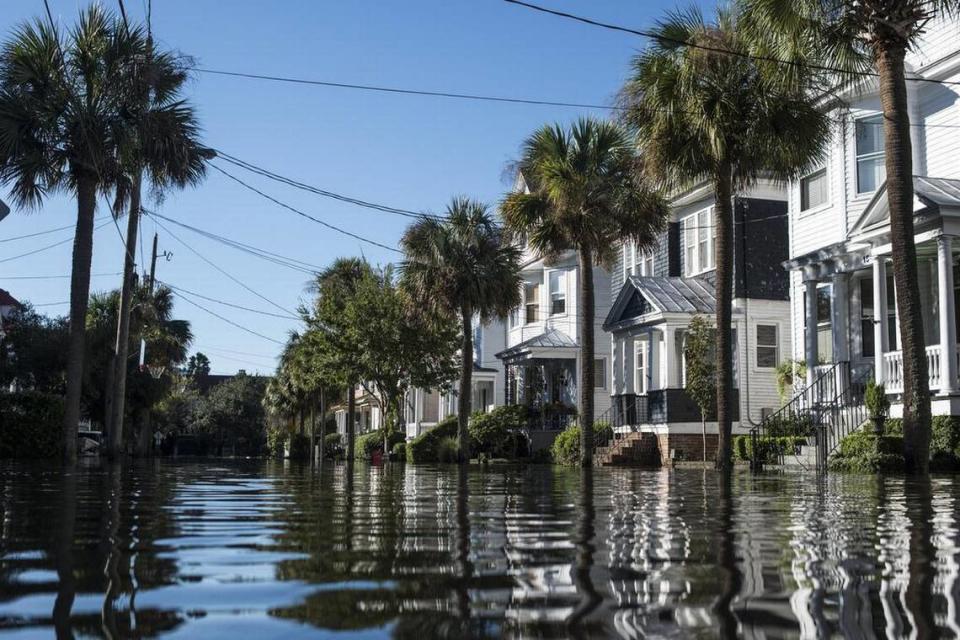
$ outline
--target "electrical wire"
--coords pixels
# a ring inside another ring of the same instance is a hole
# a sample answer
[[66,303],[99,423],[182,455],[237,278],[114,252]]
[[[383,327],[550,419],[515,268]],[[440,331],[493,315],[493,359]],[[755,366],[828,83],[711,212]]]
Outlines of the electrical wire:
[[248,333],[282,346],[285,343],[255,331],[237,323],[187,298],[184,294],[173,291],[173,295],[188,303],[229,324]]
[[[75,228],[75,223],[54,228],[28,234],[0,239],[0,243],[4,243],[18,240],[31,238],[56,232]],[[103,220],[103,216],[97,216],[95,219],[95,223]]]
[[295,320],[299,321],[301,318],[294,316],[278,314],[273,312],[265,311],[252,308],[214,298],[186,289],[171,284],[157,279],[157,282],[175,291],[188,294],[201,299],[219,304],[237,309],[268,316],[278,318]]
[[332,230],[365,243],[396,253],[402,253],[398,249],[364,237],[318,219],[271,196],[231,174],[215,164],[208,162],[211,167],[246,188],[277,205],[305,218]]
[[[3,276],[2,280],[37,280],[60,279],[68,279],[72,276],[68,275],[55,275],[33,276]],[[90,277],[102,277],[122,275],[122,272],[111,272],[109,273],[99,273],[91,274]]]
[[[55,247],[60,246],[73,241],[74,237],[72,236],[66,239],[28,252],[5,258],[0,259],[0,263],[4,263],[39,253]],[[111,222],[107,221],[98,226],[93,227],[95,232]]]

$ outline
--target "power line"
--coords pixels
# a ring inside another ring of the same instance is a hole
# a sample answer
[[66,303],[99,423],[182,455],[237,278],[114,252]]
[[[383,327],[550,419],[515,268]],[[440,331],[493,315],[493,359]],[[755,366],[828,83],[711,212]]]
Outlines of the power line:
[[260,310],[221,300],[214,298],[185,289],[157,279],[158,283],[162,284],[175,291],[188,294],[201,299],[234,308],[271,317],[295,320],[300,320],[300,317],[279,314],[272,312]]
[[277,356],[275,355],[268,355],[256,353],[241,351],[208,345],[203,349],[212,351],[220,351],[231,354],[242,355],[265,359],[276,360]]
[[[21,258],[36,254],[47,250],[73,241],[75,237],[71,236],[69,238],[28,252],[6,258],[0,259],[0,263],[4,263]],[[109,224],[109,220],[100,225],[95,227],[94,232]]]
[[[71,275],[67,274],[65,275],[54,275],[32,276],[4,276],[0,279],[5,280],[37,280],[60,279],[67,279],[71,278]],[[102,277],[122,275],[122,272],[111,272],[109,273],[101,273],[91,274],[90,277]]]
[[280,76],[267,75],[211,69],[196,67],[187,67],[191,70],[201,73],[287,83],[397,94],[412,95],[478,101],[545,106],[551,106],[590,109],[617,110],[615,106],[526,98],[460,93],[445,91],[435,91],[326,81]]
[[202,260],[211,266],[234,282],[261,299],[284,312],[292,316],[292,312],[261,294],[247,285],[243,282],[220,267],[200,253],[161,223],[148,212],[144,210],[145,213],[153,219],[155,223],[172,237]]
[[59,302],[41,303],[34,304],[36,303],[30,303],[30,306],[35,307],[39,307],[56,306],[60,305],[69,304],[70,301],[63,301]]
[[441,218],[441,216],[374,203],[340,194],[309,185],[275,173],[252,164],[230,155],[218,149],[217,153],[220,158],[234,165],[270,179],[319,195],[359,206],[384,212],[396,214],[418,219],[426,217]]
[[[880,77],[878,72],[848,70],[831,66],[747,53],[724,48],[711,46],[667,36],[650,31],[630,28],[589,18],[574,14],[549,8],[521,0],[504,0],[504,2],[547,14],[568,19],[585,24],[605,29],[644,37],[666,43],[685,46],[707,51],[765,62],[769,62],[810,69],[816,71],[864,77]],[[906,77],[907,81],[923,82],[947,85],[960,85],[960,81],[952,81],[918,77]]]
[[[0,243],[4,243],[18,240],[31,238],[56,232],[75,228],[75,224],[69,224],[63,226],[32,233],[28,234],[0,239]],[[98,216],[95,220],[95,222],[103,219],[103,216]]]
[[314,275],[324,269],[320,266],[284,256],[244,243],[181,222],[163,215],[153,212],[154,216],[207,238],[268,261],[307,274]]
[[281,341],[277,340],[248,328],[233,321],[187,298],[184,294],[174,291],[173,295],[219,319],[235,327],[253,335],[280,345],[285,344]]
[[364,237],[345,230],[339,227],[330,224],[316,218],[277,199],[263,192],[233,175],[211,162],[207,162],[210,166],[227,177],[264,198],[298,215],[332,230],[360,241],[397,253],[402,253],[398,249]]

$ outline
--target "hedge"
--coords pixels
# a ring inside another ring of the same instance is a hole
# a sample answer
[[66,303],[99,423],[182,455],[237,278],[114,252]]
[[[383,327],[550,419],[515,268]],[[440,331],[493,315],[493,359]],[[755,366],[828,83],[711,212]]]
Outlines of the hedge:
[[329,433],[324,436],[323,447],[323,455],[329,458],[338,458],[343,455],[343,447],[341,435],[340,433]]
[[887,435],[897,433],[902,430],[897,422],[888,420],[885,426],[885,435],[878,436],[872,433],[872,425],[868,424],[861,430],[853,432],[842,439],[836,452],[830,456],[828,465],[830,470],[863,473],[902,472],[904,468],[903,447],[903,435]]
[[63,429],[62,425],[64,409],[63,399],[59,396],[30,391],[31,392],[4,393],[0,394],[0,458],[50,458],[59,456],[63,450]]
[[443,438],[457,437],[458,421],[456,416],[449,416],[434,427],[407,443],[406,450],[407,463],[426,463],[439,462],[440,444]]
[[783,416],[779,414],[775,414],[766,419],[765,425],[765,437],[792,437],[809,436],[813,434],[815,429],[815,425],[812,417],[808,414],[799,414],[788,416]]
[[772,437],[768,436],[758,437],[757,444],[759,451],[755,452],[753,436],[748,435],[734,436],[733,443],[734,459],[738,461],[753,461],[757,452],[757,459],[762,463],[775,463],[783,456],[794,455],[807,441],[806,437],[797,435]]
[[[564,465],[580,465],[580,427],[575,425],[567,428],[558,434],[550,448],[551,456],[554,463]],[[595,441],[602,435],[612,433],[612,428],[609,423],[603,422],[594,423]]]
[[514,458],[526,451],[526,442],[520,431],[526,427],[527,417],[527,410],[525,406],[509,405],[495,408],[488,413],[476,413],[471,416],[468,427],[471,443],[471,454],[481,458]]
[[310,458],[310,441],[307,435],[299,433],[293,433],[290,437],[289,459],[295,461],[308,461]]
[[[383,449],[383,444],[384,436],[382,430],[377,430],[358,436],[355,441],[355,451],[354,455],[356,459],[370,460],[375,452]],[[391,448],[398,443],[403,443],[405,438],[404,434],[398,431],[392,431],[389,437],[388,443]]]

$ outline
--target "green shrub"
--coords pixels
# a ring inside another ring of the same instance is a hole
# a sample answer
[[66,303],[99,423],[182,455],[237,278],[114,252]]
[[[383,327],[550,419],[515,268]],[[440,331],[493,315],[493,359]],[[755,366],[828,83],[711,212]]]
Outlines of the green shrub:
[[794,455],[802,445],[806,444],[806,436],[783,436],[773,437],[765,436],[757,438],[756,443],[757,451],[754,450],[755,446],[753,437],[749,435],[734,436],[733,443],[734,459],[738,461],[750,461],[757,460],[762,463],[776,463],[784,456]]
[[903,440],[901,436],[877,436],[867,431],[860,430],[850,434],[841,440],[837,453],[840,457],[853,458],[875,453],[885,454],[902,455],[903,447]]
[[476,413],[471,416],[468,428],[471,441],[471,453],[479,457],[490,458],[513,458],[521,454],[526,444],[521,432],[527,425],[527,410],[525,406],[509,405],[495,408],[489,413]]
[[815,424],[811,415],[805,414],[785,415],[775,414],[769,417],[765,422],[765,436],[772,437],[804,437],[812,435],[815,431]]
[[831,456],[828,469],[835,471],[872,474],[879,473],[891,473],[902,472],[904,468],[904,459],[902,454],[888,454],[872,452],[856,457]]
[[[383,450],[383,444],[384,436],[382,430],[376,430],[357,437],[355,441],[355,458],[368,460],[371,459],[375,452]],[[392,448],[396,443],[405,441],[404,435],[398,431],[394,431],[390,433],[388,443]]]
[[960,445],[960,416],[945,416],[942,415],[933,417],[930,447],[931,456],[936,454],[955,453]]
[[306,461],[310,459],[309,442],[309,436],[299,433],[293,433],[290,438],[289,459],[295,461]]
[[391,453],[391,460],[404,461],[406,458],[406,442],[396,442],[393,446]]
[[883,384],[878,384],[872,379],[867,383],[864,395],[864,403],[867,409],[870,418],[882,417],[886,417],[889,412],[890,402]]
[[325,435],[323,443],[323,455],[329,458],[340,458],[343,454],[343,448],[341,434],[337,433],[329,433]]
[[277,459],[284,457],[287,434],[286,428],[281,427],[272,427],[267,430],[267,442],[266,447],[268,456]]
[[406,450],[407,463],[430,463],[439,461],[439,444],[442,439],[457,436],[457,416],[451,416],[442,421],[434,427],[407,443]]
[[443,463],[454,463],[458,461],[459,446],[457,437],[444,437],[439,440],[437,448],[437,461]]
[[59,396],[30,391],[31,392],[5,393],[0,394],[0,458],[50,458],[59,456],[63,449],[63,399]]
[[[558,434],[550,448],[552,460],[557,464],[566,465],[579,465],[580,461],[580,427],[575,425],[567,428]],[[601,434],[608,430],[612,430],[609,423],[603,422],[594,423],[595,438],[597,438],[597,432]]]
[[748,442],[751,438],[751,435],[743,435],[739,436],[735,436],[732,443],[733,447],[733,455],[735,461],[749,461],[750,457],[748,451]]
[[[902,419],[898,418],[888,418],[884,424],[884,435],[893,436],[902,436],[903,434]],[[867,423],[866,429],[872,429],[872,424]]]
[[607,421],[598,421],[594,423],[595,438],[595,442],[609,442],[613,437],[613,426]]
[[875,436],[872,432],[872,425],[868,422],[864,428],[848,435],[842,439],[836,452],[831,456],[828,464],[830,470],[860,473],[879,473],[902,472],[904,468],[903,447],[903,437],[898,435]]

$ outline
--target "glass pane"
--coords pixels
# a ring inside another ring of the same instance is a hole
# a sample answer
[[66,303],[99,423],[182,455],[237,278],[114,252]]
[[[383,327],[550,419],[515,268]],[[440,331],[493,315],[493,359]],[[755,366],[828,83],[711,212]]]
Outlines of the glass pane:
[[801,210],[805,210],[817,207],[827,202],[827,190],[828,183],[827,178],[826,169],[824,168],[801,180]]
[[776,346],[777,342],[777,325],[757,325],[757,342],[758,346]]
[[883,156],[875,156],[857,160],[857,189],[858,193],[865,193],[875,191],[885,179],[885,160]]
[[817,315],[818,323],[830,323],[831,317],[830,286],[817,288]]
[[874,325],[872,319],[863,319],[861,322],[861,355],[864,357],[875,357],[875,352]]
[[873,318],[874,314],[873,293],[873,285],[872,278],[863,278],[859,280],[861,308],[861,316],[864,318]]
[[606,379],[605,368],[605,359],[596,359],[594,365],[594,388],[604,388]]
[[565,313],[565,299],[561,297],[557,298],[556,297],[551,299],[551,315],[556,315]]
[[866,154],[882,152],[884,150],[883,139],[883,121],[882,116],[879,115],[856,120],[856,155],[861,156]]
[[757,366],[760,368],[774,368],[777,364],[777,351],[776,347],[762,347],[758,346],[757,351]]
[[695,263],[696,248],[695,239],[695,217],[690,217],[685,223],[685,240],[686,254],[685,273],[690,274],[695,273],[697,269]]

